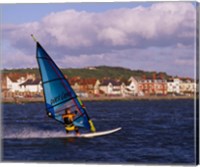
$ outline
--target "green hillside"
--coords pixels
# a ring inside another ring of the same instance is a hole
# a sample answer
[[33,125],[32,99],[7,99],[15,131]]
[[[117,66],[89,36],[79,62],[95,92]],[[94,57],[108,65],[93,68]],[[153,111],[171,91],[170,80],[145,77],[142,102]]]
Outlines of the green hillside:
[[[153,75],[154,74],[161,75],[165,78],[167,78],[171,77],[164,72],[158,72],[154,71],[148,72],[150,71],[135,70],[131,70],[126,68],[120,67],[119,67],[99,66],[98,67],[88,68],[77,68],[61,69],[63,73],[69,77],[70,78],[80,76],[78,77],[85,78],[95,78],[100,79],[104,78],[119,79],[127,79],[131,76],[143,77],[144,75],[147,77],[152,77]],[[26,69],[13,69],[11,70],[5,69],[1,72],[4,74],[13,73],[32,73],[39,77],[39,70],[35,68],[32,69],[28,68]]]

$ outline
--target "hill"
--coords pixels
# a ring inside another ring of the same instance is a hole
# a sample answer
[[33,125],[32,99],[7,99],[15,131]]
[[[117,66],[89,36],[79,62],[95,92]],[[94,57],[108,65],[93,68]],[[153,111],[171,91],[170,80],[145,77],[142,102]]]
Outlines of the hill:
[[[167,78],[172,77],[166,74],[168,73],[162,72],[151,71],[133,70],[121,67],[100,66],[98,66],[96,67],[78,68],[73,68],[61,69],[64,74],[65,75],[66,75],[70,78],[74,77],[89,78],[95,78],[100,79],[104,78],[119,79],[127,79],[131,77],[129,76],[139,77],[143,77],[144,75],[147,77],[151,77],[155,74],[158,76],[162,76],[167,79]],[[29,68],[25,69],[11,69],[13,70],[8,69],[4,69],[2,72],[3,74],[16,73],[21,74],[30,73],[34,74],[38,77],[40,77],[39,72],[40,71],[36,68]]]

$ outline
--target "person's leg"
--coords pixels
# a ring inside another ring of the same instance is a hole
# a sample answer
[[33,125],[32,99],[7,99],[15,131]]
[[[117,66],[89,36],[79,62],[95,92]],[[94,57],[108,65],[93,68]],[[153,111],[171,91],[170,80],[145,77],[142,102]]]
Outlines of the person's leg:
[[78,127],[75,127],[75,130],[76,134],[80,135],[78,134],[80,134],[79,129]]
[[69,132],[67,125],[66,127],[65,125],[66,134],[70,133]]

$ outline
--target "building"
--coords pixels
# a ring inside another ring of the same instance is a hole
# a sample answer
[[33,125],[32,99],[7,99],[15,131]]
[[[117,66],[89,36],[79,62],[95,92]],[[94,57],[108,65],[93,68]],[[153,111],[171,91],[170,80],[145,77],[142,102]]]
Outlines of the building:
[[3,76],[3,87],[2,94],[3,92],[3,97],[9,97],[24,96],[28,93],[35,94],[42,94],[42,87],[40,79],[36,79],[34,74],[27,74],[11,73],[13,74],[8,74]]
[[9,92],[21,92],[23,91],[20,86],[20,84],[21,84],[26,81],[26,75],[20,74],[15,73],[17,74],[11,74],[6,76],[6,88],[7,88]]
[[103,80],[102,80],[99,86],[100,91],[104,92],[104,94],[112,96],[125,96],[125,92],[126,86],[125,84],[119,81],[109,79],[105,79]]
[[167,93],[170,94],[177,95],[181,93],[180,90],[180,85],[182,81],[178,78],[171,78],[167,80]]
[[139,89],[139,80],[141,79],[132,76],[127,80],[129,81],[125,82],[126,86],[125,92],[127,95],[131,95],[135,96],[142,95],[142,94]]
[[88,94],[99,94],[99,89],[100,81],[94,78],[90,78],[82,79],[79,77],[74,77],[69,80],[70,84],[74,90],[77,94],[78,95],[82,96],[82,95],[87,96],[89,96],[85,94],[87,93]]
[[180,87],[180,94],[191,96],[192,95],[196,92],[196,84],[193,79],[185,78],[181,78]]
[[158,95],[167,95],[167,80],[164,79],[160,77],[159,77],[155,79],[154,82],[154,86],[155,94]]
[[69,81],[69,82],[71,86],[75,92],[79,92],[80,88],[80,84],[78,83],[80,83],[80,79],[82,78],[79,77],[72,77],[74,78],[70,78]]
[[96,83],[100,81],[96,81],[98,80],[94,78],[87,78],[85,79],[81,79],[79,82],[80,87],[80,91],[89,93],[90,94],[94,94],[95,88]]
[[167,83],[166,79],[165,79],[161,76],[157,76],[154,74],[153,73],[153,77],[148,77],[144,76],[139,82],[139,91],[144,93],[144,95],[166,95],[167,93]]
[[7,97],[8,93],[9,88],[8,90],[7,85],[7,80],[6,75],[2,74],[1,77],[0,83],[1,87],[1,96],[3,97]]
[[41,94],[42,92],[42,83],[40,79],[38,78],[34,79],[27,79],[26,81],[21,84],[20,85],[20,90],[23,92],[27,92]]

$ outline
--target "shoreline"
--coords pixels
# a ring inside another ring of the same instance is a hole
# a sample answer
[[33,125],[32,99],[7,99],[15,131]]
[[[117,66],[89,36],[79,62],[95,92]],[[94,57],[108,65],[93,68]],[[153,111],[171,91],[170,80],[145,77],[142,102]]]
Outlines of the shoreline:
[[[104,97],[80,97],[81,101],[125,101],[142,100],[195,100],[195,97],[193,96],[142,96],[124,97],[118,97],[110,96],[112,97],[106,96],[102,96]],[[19,104],[24,103],[42,103],[44,102],[44,98],[42,97],[40,98],[7,98],[3,98],[1,99],[1,103],[15,103]]]

